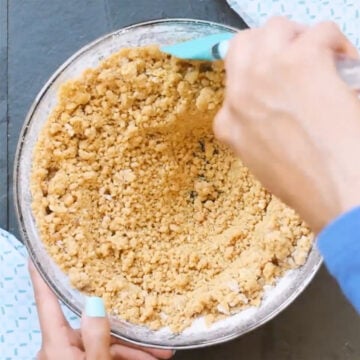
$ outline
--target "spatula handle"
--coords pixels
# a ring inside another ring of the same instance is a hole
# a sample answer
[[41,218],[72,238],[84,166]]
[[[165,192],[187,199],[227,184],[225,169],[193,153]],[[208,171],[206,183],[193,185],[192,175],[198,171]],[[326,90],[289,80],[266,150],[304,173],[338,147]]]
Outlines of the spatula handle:
[[360,91],[360,60],[343,59],[337,61],[337,69],[340,76],[352,89]]
[[[337,60],[337,70],[340,76],[349,86],[352,89],[360,91],[360,60],[345,59]],[[229,43],[228,39],[213,46],[212,52],[214,57],[218,59],[224,59],[228,49]]]

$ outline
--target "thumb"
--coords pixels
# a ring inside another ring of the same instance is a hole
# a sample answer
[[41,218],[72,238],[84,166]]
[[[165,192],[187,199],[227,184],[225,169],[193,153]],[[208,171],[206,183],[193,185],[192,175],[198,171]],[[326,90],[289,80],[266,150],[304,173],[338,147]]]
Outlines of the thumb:
[[225,144],[231,147],[234,152],[238,155],[240,155],[240,148],[243,132],[241,128],[241,124],[238,115],[234,114],[230,107],[225,103],[219,111],[215,117],[213,125],[213,129],[216,139]]
[[85,310],[82,317],[81,324],[81,332],[87,360],[111,360],[110,349],[110,325],[106,313],[105,307],[102,299],[98,297],[87,297],[86,300]]

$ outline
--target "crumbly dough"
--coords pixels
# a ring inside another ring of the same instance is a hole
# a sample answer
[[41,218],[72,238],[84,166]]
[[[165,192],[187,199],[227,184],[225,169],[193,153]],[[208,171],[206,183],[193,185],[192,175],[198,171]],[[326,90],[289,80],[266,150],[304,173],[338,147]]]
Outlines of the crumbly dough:
[[86,70],[79,79],[64,84],[59,93],[58,103],[40,134],[34,153],[32,173],[33,210],[42,239],[52,257],[67,274],[75,287],[86,293],[103,297],[109,310],[123,319],[155,329],[168,326],[177,333],[189,326],[196,317],[205,316],[209,323],[251,305],[259,306],[265,284],[271,284],[288,269],[298,267],[305,263],[314,236],[297,215],[264,189],[242,164],[228,149],[215,140],[212,131],[212,121],[223,100],[224,72],[222,63],[185,62],[159,52],[157,46],[122,50],[104,61],[95,69]]

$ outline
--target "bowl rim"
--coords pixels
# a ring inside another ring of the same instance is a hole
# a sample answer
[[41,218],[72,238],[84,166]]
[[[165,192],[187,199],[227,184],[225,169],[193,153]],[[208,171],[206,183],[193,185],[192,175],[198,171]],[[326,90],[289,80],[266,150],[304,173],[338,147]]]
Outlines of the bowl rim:
[[[20,160],[27,132],[32,119],[33,114],[42,98],[55,80],[62,72],[66,68],[78,57],[95,45],[104,40],[131,30],[152,25],[171,23],[194,24],[196,23],[218,27],[234,32],[240,30],[235,27],[228,25],[211,21],[187,18],[167,18],[165,19],[158,19],[141,22],[130,25],[111,32],[99,37],[83,46],[72,55],[65,60],[53,73],[43,86],[34,99],[27,113],[22,127],[19,136],[14,159],[13,180],[13,196],[15,211],[20,233],[30,257],[31,260],[45,282],[61,302],[75,314],[80,317],[81,315],[81,310],[65,298],[57,286],[47,274],[32,248],[23,218],[23,213],[20,202],[19,185]],[[309,274],[301,284],[276,310],[271,312],[260,321],[250,326],[244,331],[236,332],[211,340],[204,341],[197,343],[178,345],[169,345],[143,340],[144,341],[137,340],[122,334],[119,331],[111,329],[111,334],[117,338],[136,345],[156,348],[161,349],[190,349],[201,348],[224,343],[246,334],[256,329],[271,320],[279,314],[286,308],[302,293],[312,280],[318,271],[323,261],[321,256],[316,249],[309,251],[315,251],[316,261]]]

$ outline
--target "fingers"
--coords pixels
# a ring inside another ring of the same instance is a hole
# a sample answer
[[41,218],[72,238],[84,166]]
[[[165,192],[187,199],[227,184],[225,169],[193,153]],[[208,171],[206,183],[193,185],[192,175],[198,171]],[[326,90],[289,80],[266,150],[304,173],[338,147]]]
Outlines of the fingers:
[[342,32],[336,24],[332,22],[322,22],[310,28],[303,34],[299,40],[304,43],[309,43],[313,44],[319,48],[320,50],[327,49],[339,54],[352,58],[359,58],[358,52],[356,49]]
[[231,133],[232,125],[233,124],[229,123],[231,118],[229,113],[228,115],[227,107],[223,106],[219,111],[214,119],[213,126],[213,130],[215,135],[218,140],[224,143],[229,144],[231,137]]
[[264,57],[277,53],[288,44],[296,40],[306,48],[303,49],[312,48],[322,52],[326,49],[349,58],[355,59],[359,58],[359,54],[357,50],[342,32],[334,22],[323,22],[311,27],[307,27],[289,20],[284,17],[274,17],[267,22],[263,28],[241,31],[237,34],[231,42],[226,61],[227,71],[241,66],[241,64],[247,64],[252,63],[254,57]]
[[112,345],[110,350],[111,354],[113,360],[157,360],[157,358],[146,352],[137,349],[131,348],[125,345],[113,344],[115,345]]
[[243,30],[237,33],[234,37],[229,43],[229,47],[225,61],[226,61],[226,66],[227,72],[233,72],[239,67],[247,66],[250,62],[256,50],[256,44],[261,33],[260,29],[253,29],[249,30]]
[[237,155],[241,155],[240,152],[241,137],[242,133],[241,128],[241,121],[239,121],[237,115],[237,121],[234,121],[234,116],[228,106],[224,105],[217,114],[214,120],[213,127],[214,133],[216,138],[220,141],[228,145],[234,150]]
[[[274,59],[278,58],[285,48],[307,29],[307,27],[294,22],[282,17],[275,17],[268,21],[264,27],[256,29],[241,31],[237,34],[231,42],[226,60],[226,93],[231,103],[241,96],[244,91],[253,84],[248,83],[251,73],[265,74],[273,71],[272,67]],[[232,82],[231,79],[238,79]]]
[[97,297],[87,297],[85,309],[81,322],[81,332],[87,360],[111,360],[110,347],[110,326],[108,318],[106,314],[105,307],[102,299]]
[[258,29],[244,30],[239,32],[230,43],[229,55],[227,59],[227,67],[232,67],[236,61],[244,61],[247,63],[246,59],[252,58],[254,56],[264,56],[277,53],[280,50],[286,45],[307,29],[307,27],[298,23],[291,21],[284,17],[274,17],[268,21],[264,27]]
[[43,342],[67,343],[68,334],[70,327],[62,312],[61,308],[57,299],[53,292],[49,288],[40,275],[31,261],[29,261],[29,269],[31,280],[33,285],[34,293],[38,314],[42,336]]
[[[113,338],[111,338],[112,349],[115,345],[124,347],[128,349],[131,349],[146,353],[151,355],[157,359],[170,359],[174,354],[174,352],[170,350],[165,350],[149,348],[139,346],[128,343],[119,339]],[[118,350],[124,350],[121,348],[114,348]]]
[[299,24],[284,17],[273,17],[268,21],[262,29],[262,47],[267,54],[275,54],[290,42],[297,38],[301,34],[306,31],[307,27],[303,25]]
[[144,351],[152,355],[157,359],[168,359],[172,358],[175,354],[175,351],[169,350],[152,349],[148,348],[143,348],[143,352]]

